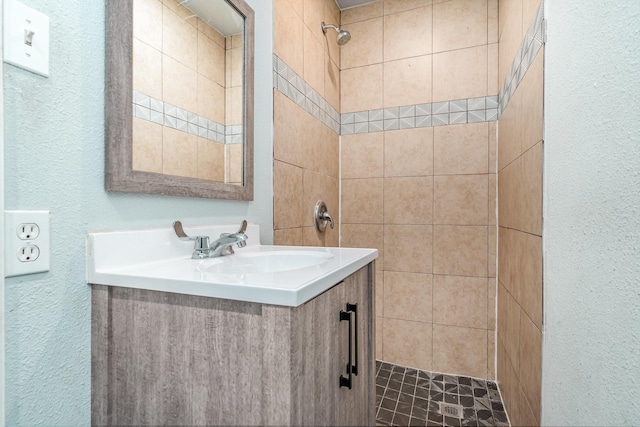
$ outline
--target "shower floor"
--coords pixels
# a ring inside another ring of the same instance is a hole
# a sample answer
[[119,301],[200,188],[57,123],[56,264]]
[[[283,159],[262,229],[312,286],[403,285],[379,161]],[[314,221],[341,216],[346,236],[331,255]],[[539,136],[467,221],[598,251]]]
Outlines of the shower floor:
[[[376,366],[376,424],[383,426],[509,426],[506,414],[496,382],[460,376],[447,375],[408,368],[377,361]],[[448,407],[448,411],[455,413],[458,408],[458,416],[445,416]],[[441,409],[441,403],[448,404]]]

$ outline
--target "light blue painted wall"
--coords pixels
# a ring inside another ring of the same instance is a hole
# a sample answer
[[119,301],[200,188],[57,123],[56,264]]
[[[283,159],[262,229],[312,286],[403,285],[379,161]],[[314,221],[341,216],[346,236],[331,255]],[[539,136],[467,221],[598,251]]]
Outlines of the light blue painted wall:
[[623,0],[608,4],[578,0],[547,1],[548,37],[545,54],[544,230],[544,328],[542,384],[542,425],[569,426],[638,425],[640,410],[640,39],[640,3],[636,0]]
[[272,52],[272,0],[247,0],[256,12],[256,41],[255,200],[251,202],[222,201],[126,194],[107,194],[104,190],[104,119],[104,1],[67,0],[63,1],[22,0],[28,5],[48,15],[51,20],[51,51],[50,78],[46,79],[9,65],[4,65],[5,101],[5,173],[7,209],[46,209],[51,211],[51,269],[49,273],[8,279],[6,283],[6,357],[7,425],[88,425],[90,421],[90,288],[85,283],[85,236],[88,231],[169,226],[173,220],[180,219],[186,224],[239,224],[242,217],[260,225],[262,243],[272,243]]

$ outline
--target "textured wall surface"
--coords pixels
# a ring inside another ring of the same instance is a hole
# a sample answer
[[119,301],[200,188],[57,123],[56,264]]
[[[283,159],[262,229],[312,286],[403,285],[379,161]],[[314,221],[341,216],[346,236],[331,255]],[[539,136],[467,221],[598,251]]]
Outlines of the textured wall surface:
[[[4,269],[4,257],[0,257],[0,425],[5,421],[5,349],[5,324]],[[4,107],[0,101],[0,212],[4,212],[4,123]],[[4,215],[0,215],[0,244],[4,243]],[[0,100],[3,100],[4,85],[2,80],[0,80]],[[0,56],[3,56],[2,30],[0,32]],[[3,19],[0,20],[0,31],[3,25]],[[0,10],[0,18],[4,16]]]
[[51,19],[51,53],[50,78],[46,79],[9,65],[4,65],[5,103],[5,149],[6,209],[47,209],[51,211],[51,269],[48,273],[8,279],[6,283],[6,355],[7,425],[88,425],[90,421],[90,288],[85,282],[85,236],[88,231],[143,228],[168,226],[178,217],[186,224],[239,224],[242,218],[260,224],[262,243],[272,242],[272,58],[272,1],[247,0],[256,12],[256,79],[255,200],[251,202],[223,201],[128,194],[107,194],[104,190],[104,95],[104,2],[25,0],[25,4],[47,14]]
[[[603,7],[601,3],[568,0],[547,2],[548,40],[546,49],[545,102],[544,241],[545,265],[545,334],[543,348],[542,425],[636,425],[640,411],[640,219],[640,65],[640,3],[634,0],[619,1],[614,7]],[[570,15],[571,25],[566,25]]]

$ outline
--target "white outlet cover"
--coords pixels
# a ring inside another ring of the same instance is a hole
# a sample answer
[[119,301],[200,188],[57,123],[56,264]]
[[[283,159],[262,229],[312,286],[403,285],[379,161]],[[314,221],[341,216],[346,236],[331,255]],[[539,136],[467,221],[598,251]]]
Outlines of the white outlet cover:
[[[50,268],[50,211],[39,211],[9,210],[5,212],[5,246],[4,250],[5,262],[5,277],[11,277],[29,274],[47,272]],[[19,235],[19,229],[22,224],[28,224],[30,223],[37,224],[39,232],[35,238],[28,240],[21,239]],[[38,247],[39,254],[36,260],[27,262],[19,261],[20,248],[34,245]]]
[[[4,61],[8,63],[25,69],[45,77],[49,77],[49,60],[50,26],[49,17],[15,0],[4,0],[4,19],[3,23],[4,33]],[[28,33],[32,34],[30,46],[26,41]]]

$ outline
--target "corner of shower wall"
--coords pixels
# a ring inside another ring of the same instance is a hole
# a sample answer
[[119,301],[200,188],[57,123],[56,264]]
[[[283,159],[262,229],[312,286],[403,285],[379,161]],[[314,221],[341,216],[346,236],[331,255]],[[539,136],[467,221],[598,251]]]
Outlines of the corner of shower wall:
[[340,52],[334,36],[322,33],[321,22],[340,23],[340,12],[334,0],[298,1],[281,0],[274,2],[274,45],[273,68],[274,108],[274,240],[276,244],[316,246],[339,246],[339,227],[319,232],[315,229],[313,214],[317,200],[324,200],[336,223],[340,225],[339,204],[339,194]]
[[502,84],[499,96],[498,179],[498,286],[497,379],[500,386],[505,406],[513,425],[540,425],[542,330],[542,167],[543,127],[544,6],[541,1],[522,1],[500,1],[500,55],[499,74]]

